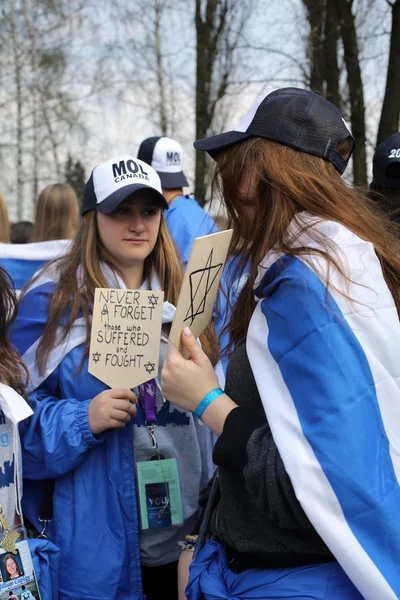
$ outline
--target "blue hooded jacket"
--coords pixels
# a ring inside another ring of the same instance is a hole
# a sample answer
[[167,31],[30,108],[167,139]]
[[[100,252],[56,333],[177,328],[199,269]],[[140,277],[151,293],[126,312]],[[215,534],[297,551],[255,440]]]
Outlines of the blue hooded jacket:
[[[54,518],[48,530],[48,538],[60,548],[59,600],[107,600],[117,597],[122,600],[143,600],[137,497],[135,478],[134,437],[147,434],[143,427],[135,427],[134,420],[123,429],[110,429],[95,437],[90,430],[88,419],[88,407],[90,400],[107,388],[102,382],[88,373],[87,358],[79,371],[83,348],[82,343],[68,352],[54,370],[36,389],[31,398],[34,415],[21,426],[25,481],[23,510],[36,527],[41,528],[37,518],[42,497],[42,479],[56,478],[53,502]],[[192,434],[198,427],[191,415],[175,410],[167,400],[158,414],[160,440],[173,436],[175,429],[185,436],[183,428],[171,424],[169,429],[165,425],[179,413],[191,452],[186,453],[194,467],[186,467],[185,458],[178,460],[178,467],[189,474],[180,472],[186,531],[176,528],[176,537],[168,541],[179,555],[178,540],[188,533],[197,517],[197,500],[200,488],[207,480],[210,473],[205,456],[211,455],[211,439],[206,428],[202,427],[197,438]],[[47,318],[48,299],[54,285],[51,280],[28,292],[21,301],[18,316],[13,328],[13,342],[25,360],[42,334]],[[185,477],[192,477],[195,470],[197,487],[185,484]],[[167,456],[177,456],[177,445],[170,447],[176,451]],[[190,503],[187,499],[189,492],[193,498]]]

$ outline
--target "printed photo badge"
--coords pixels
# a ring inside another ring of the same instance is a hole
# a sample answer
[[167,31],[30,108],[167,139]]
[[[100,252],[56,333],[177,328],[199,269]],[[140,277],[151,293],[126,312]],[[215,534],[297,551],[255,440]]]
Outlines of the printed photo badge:
[[89,359],[89,372],[111,388],[124,388],[131,389],[157,376],[158,372],[160,341],[164,295],[162,291],[129,290],[105,288],[96,288],[95,293]]
[[198,338],[210,322],[224,265],[227,255],[232,235],[232,229],[194,239],[193,245],[185,273],[177,305],[175,317],[171,328],[169,340],[182,351],[181,334],[183,327],[189,326],[194,336]]

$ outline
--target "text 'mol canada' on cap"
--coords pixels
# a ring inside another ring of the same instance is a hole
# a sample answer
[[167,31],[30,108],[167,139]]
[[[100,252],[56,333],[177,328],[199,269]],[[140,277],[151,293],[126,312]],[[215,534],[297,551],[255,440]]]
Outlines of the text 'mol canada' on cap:
[[146,190],[164,209],[168,209],[168,205],[163,195],[160,178],[154,169],[142,161],[130,155],[122,155],[101,163],[94,168],[84,190],[83,207],[82,212],[83,214],[89,210],[94,209],[105,214],[110,214],[130,195],[141,190]]

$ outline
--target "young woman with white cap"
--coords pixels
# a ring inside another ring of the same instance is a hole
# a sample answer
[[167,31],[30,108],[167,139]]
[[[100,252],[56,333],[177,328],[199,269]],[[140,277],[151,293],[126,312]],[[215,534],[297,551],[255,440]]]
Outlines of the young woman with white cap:
[[[94,292],[97,287],[164,290],[163,329],[161,337],[160,367],[163,361],[166,345],[165,335],[172,320],[181,282],[180,265],[163,216],[166,206],[158,176],[152,168],[131,156],[120,156],[100,164],[94,169],[85,189],[82,223],[69,252],[45,268],[22,296],[13,337],[14,342],[28,365],[33,389],[34,417],[22,432],[26,483],[25,512],[37,529],[42,479],[55,479],[53,504],[54,518],[47,531],[48,536],[61,548],[60,599],[107,600],[111,598],[137,600],[159,598],[161,592],[172,600],[176,595],[176,564],[182,532],[188,532],[197,518],[198,491],[209,475],[211,436],[190,413],[175,407],[161,396],[156,379],[149,382],[152,407],[148,406],[147,385],[142,390],[110,389],[88,372],[88,353]],[[182,498],[183,523],[174,526],[167,518],[157,528],[140,531],[135,470],[142,463],[154,458],[153,429],[161,452],[166,459],[176,460]],[[203,346],[212,358],[214,343],[211,334],[203,336]],[[148,411],[153,415],[150,429]]]
[[240,243],[251,266],[250,285],[242,290],[230,321],[232,350],[224,393],[219,388],[212,366],[189,331],[183,331],[182,340],[192,360],[187,360],[170,344],[162,375],[162,392],[186,410],[193,410],[219,437],[212,456],[219,469],[219,497],[209,508],[208,538],[191,563],[187,598],[194,600],[209,598],[343,600],[394,600],[400,597],[400,372],[398,354],[400,343],[400,248],[389,222],[376,214],[361,194],[350,188],[341,178],[355,144],[339,110],[317,93],[294,88],[284,88],[272,92],[256,103],[233,131],[195,142],[196,149],[208,152],[217,161],[216,182],[234,228],[233,250]]

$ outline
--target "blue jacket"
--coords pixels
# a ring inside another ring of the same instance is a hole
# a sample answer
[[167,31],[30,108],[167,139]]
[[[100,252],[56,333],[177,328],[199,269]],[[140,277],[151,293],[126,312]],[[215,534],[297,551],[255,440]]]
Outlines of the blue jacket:
[[185,269],[188,261],[193,243],[195,238],[218,232],[219,231],[214,221],[200,206],[194,198],[182,196],[178,196],[169,206],[168,210],[165,211],[164,214],[169,231],[174,241]]
[[[54,518],[47,535],[61,550],[60,563],[59,600],[107,600],[114,598],[125,600],[143,600],[140,565],[138,510],[136,497],[133,422],[122,429],[111,429],[98,436],[93,436],[88,424],[88,405],[92,398],[107,388],[103,383],[88,373],[86,360],[81,371],[77,371],[84,347],[80,345],[71,350],[32,395],[34,416],[22,424],[21,433],[23,452],[25,484],[24,493],[24,512],[39,529],[37,518],[42,497],[40,480],[56,477],[54,496]],[[22,356],[41,335],[47,318],[47,300],[52,287],[52,281],[35,289],[23,298],[13,330],[13,341]],[[166,419],[175,413],[167,402],[163,409]],[[179,418],[193,422],[193,416],[182,413]],[[188,447],[194,450],[193,439],[188,432]],[[198,483],[199,488],[209,476],[208,471]]]

